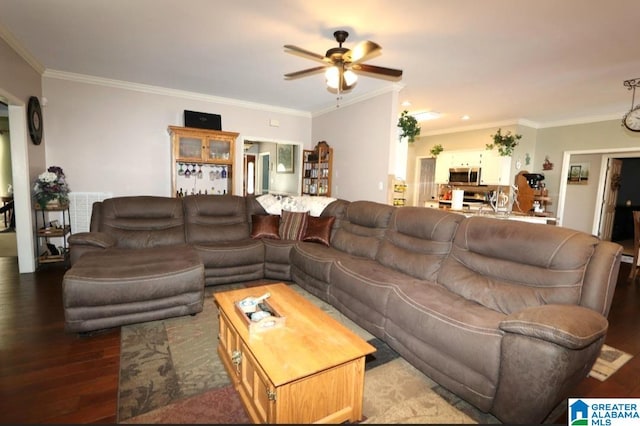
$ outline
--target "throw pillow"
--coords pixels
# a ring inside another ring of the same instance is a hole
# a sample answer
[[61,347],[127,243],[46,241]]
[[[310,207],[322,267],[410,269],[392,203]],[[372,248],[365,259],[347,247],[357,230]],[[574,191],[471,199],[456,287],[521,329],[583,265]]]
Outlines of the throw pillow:
[[319,217],[309,216],[308,219],[306,231],[303,237],[303,241],[316,242],[329,246],[332,227],[335,221],[335,216]]
[[251,238],[257,239],[262,238],[280,239],[279,232],[280,216],[276,215],[257,215],[255,213],[252,217],[252,223]]
[[301,240],[307,228],[307,222],[309,215],[309,211],[301,212],[294,212],[286,210],[282,210],[281,222],[279,232],[280,238],[284,240]]

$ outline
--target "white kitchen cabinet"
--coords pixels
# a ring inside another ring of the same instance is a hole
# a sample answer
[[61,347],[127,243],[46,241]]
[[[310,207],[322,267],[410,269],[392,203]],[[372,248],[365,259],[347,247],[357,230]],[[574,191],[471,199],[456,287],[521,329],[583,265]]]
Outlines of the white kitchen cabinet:
[[451,160],[451,167],[481,167],[481,161],[484,151],[480,150],[458,150],[456,151],[451,151],[450,153],[452,157]]
[[511,185],[511,156],[500,156],[498,152],[493,150],[485,150],[482,156],[481,171],[481,185]]
[[452,153],[444,151],[439,154],[436,159],[435,171],[434,182],[437,184],[447,184],[449,180],[449,169],[452,163]]

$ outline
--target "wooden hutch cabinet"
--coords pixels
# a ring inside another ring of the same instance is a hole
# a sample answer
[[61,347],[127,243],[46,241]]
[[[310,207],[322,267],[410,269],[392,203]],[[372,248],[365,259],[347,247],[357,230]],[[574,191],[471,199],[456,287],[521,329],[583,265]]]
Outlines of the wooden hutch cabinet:
[[233,194],[235,177],[234,160],[235,145],[238,133],[232,132],[173,126],[169,126],[168,131],[171,136],[172,150],[171,162],[172,172],[172,196],[180,196],[194,194]]
[[324,141],[320,141],[313,150],[303,150],[302,179],[302,194],[306,195],[331,196],[332,172],[333,149]]

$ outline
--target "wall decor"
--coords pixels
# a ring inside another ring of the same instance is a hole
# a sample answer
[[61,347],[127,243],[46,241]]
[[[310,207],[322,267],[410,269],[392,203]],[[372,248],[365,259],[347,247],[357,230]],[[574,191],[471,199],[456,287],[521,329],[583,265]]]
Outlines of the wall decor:
[[294,145],[282,144],[277,144],[276,173],[294,173]]
[[569,169],[569,173],[567,178],[568,180],[568,184],[587,184],[589,177],[589,163],[576,163],[570,165]]

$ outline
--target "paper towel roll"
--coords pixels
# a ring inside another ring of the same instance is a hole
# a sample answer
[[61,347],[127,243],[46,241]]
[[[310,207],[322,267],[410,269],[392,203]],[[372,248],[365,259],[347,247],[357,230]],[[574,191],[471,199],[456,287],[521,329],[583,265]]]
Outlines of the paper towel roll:
[[452,191],[452,197],[451,208],[455,210],[462,210],[463,204],[463,202],[464,190],[460,190],[456,189]]

